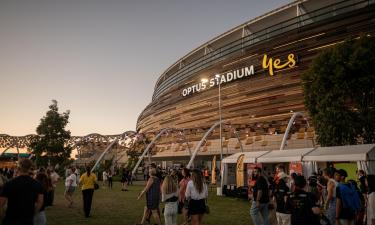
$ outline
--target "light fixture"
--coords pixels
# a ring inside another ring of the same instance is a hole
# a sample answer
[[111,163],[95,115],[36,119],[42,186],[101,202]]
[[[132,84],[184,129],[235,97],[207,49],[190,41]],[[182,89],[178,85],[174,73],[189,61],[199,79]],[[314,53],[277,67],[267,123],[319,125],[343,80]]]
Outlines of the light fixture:
[[221,77],[220,74],[216,74],[215,77],[216,78],[220,78]]
[[204,78],[203,79],[202,77],[201,82],[204,83],[208,82],[208,79]]

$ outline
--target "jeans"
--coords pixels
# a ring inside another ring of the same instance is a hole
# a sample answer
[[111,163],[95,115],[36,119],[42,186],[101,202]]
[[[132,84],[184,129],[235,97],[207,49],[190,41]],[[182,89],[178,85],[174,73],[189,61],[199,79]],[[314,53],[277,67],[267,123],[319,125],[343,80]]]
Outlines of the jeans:
[[332,199],[328,204],[328,209],[327,207],[326,215],[328,219],[329,220],[331,225],[335,225],[336,217],[336,198]]
[[280,225],[291,225],[291,214],[288,214],[276,212],[277,224]]
[[256,201],[253,201],[250,210],[250,214],[254,225],[269,225],[269,220],[268,203],[260,203],[259,208],[256,205]]
[[165,225],[177,225],[177,217],[178,205],[178,201],[174,202],[168,202],[165,204],[164,215],[165,221]]
[[34,225],[45,225],[46,223],[46,218],[45,211],[40,211],[40,212],[34,215]]

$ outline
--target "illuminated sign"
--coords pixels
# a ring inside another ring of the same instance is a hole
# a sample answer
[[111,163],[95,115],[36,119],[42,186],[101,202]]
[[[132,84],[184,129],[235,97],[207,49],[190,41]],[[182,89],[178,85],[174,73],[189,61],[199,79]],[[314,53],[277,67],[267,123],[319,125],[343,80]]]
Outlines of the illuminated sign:
[[[201,82],[188,87],[184,89],[181,94],[185,97],[186,96],[199,92],[217,85],[229,82],[247,77],[254,75],[254,65],[253,65],[221,74],[216,74],[214,78],[202,80]],[[296,65],[296,60],[294,54],[289,54],[286,61],[282,63],[281,59],[276,59],[270,58],[264,53],[262,64],[262,68],[268,70],[270,76],[273,76],[275,71],[287,68],[287,67],[292,68]]]

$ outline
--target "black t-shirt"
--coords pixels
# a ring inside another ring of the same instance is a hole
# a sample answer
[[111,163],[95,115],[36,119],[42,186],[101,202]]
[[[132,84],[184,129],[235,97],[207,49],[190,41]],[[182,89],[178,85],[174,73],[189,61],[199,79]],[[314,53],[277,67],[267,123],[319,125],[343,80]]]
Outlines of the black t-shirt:
[[285,207],[285,196],[286,196],[291,193],[289,193],[289,189],[284,180],[280,180],[275,186],[274,193],[273,193],[276,199],[277,206],[276,209],[277,212],[286,214],[287,213],[288,213]]
[[20,176],[11,180],[5,184],[3,191],[0,196],[7,198],[7,208],[5,217],[3,221],[3,225],[24,225],[33,224],[33,219],[35,208],[35,203],[39,194],[43,194],[43,189],[39,182],[33,179],[29,176]]
[[260,203],[268,203],[269,201],[269,191],[268,184],[266,180],[263,176],[259,176],[256,181],[256,183],[254,187],[253,188],[253,198],[255,202],[257,200],[258,190],[262,190],[262,195],[260,199]]
[[306,192],[302,190],[296,190],[296,191],[289,195],[287,199],[286,206],[286,210],[290,212],[291,214],[291,225],[315,225],[320,224],[319,219],[319,217],[312,212],[312,208],[317,206],[316,204],[314,195],[310,193]]
[[[342,201],[342,198],[340,189],[339,184],[336,188],[336,198],[341,200],[341,210],[339,215],[337,216],[336,214],[336,217],[341,218],[339,219],[351,220],[355,219],[355,212],[349,208],[344,208]],[[344,184],[342,185],[346,185],[350,186],[350,184]]]

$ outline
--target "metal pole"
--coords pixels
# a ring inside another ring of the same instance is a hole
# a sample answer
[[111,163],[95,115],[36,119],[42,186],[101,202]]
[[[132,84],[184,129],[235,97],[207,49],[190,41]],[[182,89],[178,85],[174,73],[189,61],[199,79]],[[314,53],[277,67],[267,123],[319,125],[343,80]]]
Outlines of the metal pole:
[[219,113],[220,129],[219,127],[220,131],[220,161],[222,161],[223,157],[222,140],[222,121],[221,104],[221,86],[220,77],[219,80]]
[[221,78],[220,74],[218,74],[214,77],[218,78],[219,86],[219,111],[220,133],[220,169],[221,167],[220,173],[221,177],[220,178],[220,189],[219,193],[220,197],[222,195],[223,183],[223,167],[222,163],[223,157],[222,140],[222,120],[221,103]]

